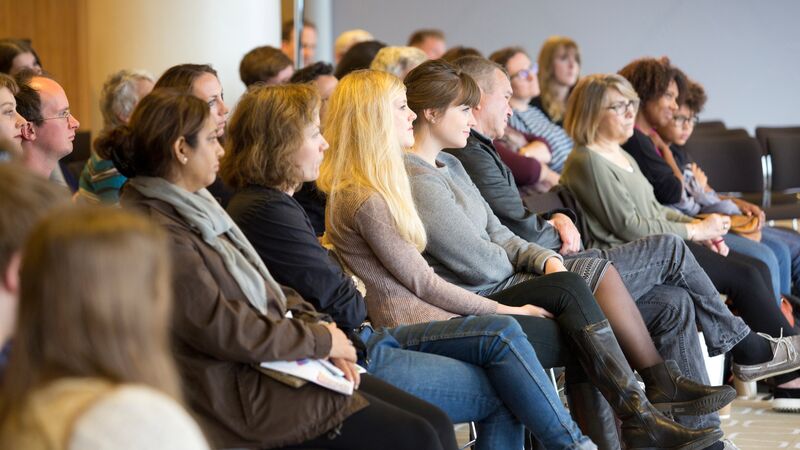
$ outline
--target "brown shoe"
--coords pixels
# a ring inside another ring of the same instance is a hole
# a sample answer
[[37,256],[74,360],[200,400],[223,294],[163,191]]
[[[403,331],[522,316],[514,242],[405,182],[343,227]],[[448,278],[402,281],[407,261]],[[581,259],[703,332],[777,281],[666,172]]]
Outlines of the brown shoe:
[[785,337],[781,335],[780,337],[776,338],[763,333],[758,333],[758,335],[770,341],[773,354],[772,360],[760,364],[752,365],[739,365],[734,362],[732,366],[732,371],[737,378],[743,381],[756,381],[794,371],[800,369],[800,335],[790,336]]

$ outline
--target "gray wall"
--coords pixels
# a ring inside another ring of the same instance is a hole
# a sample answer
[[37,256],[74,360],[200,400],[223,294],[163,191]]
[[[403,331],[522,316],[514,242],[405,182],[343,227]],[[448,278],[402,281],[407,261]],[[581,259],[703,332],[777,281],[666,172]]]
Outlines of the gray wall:
[[600,2],[573,0],[542,1],[538,0],[333,0],[333,37],[350,28],[364,28],[391,45],[404,45],[411,31],[418,28],[435,27],[446,32],[448,45],[473,46],[486,53],[508,45],[523,45],[535,57],[542,42],[549,35],[560,34],[572,37],[580,44],[583,63],[582,73],[614,72],[631,60],[643,56],[668,56],[691,77],[705,85],[709,98],[702,119],[722,119],[731,127],[753,128],[758,125],[800,124],[800,0],[755,1],[737,0],[663,0],[658,2],[637,0],[607,0]]

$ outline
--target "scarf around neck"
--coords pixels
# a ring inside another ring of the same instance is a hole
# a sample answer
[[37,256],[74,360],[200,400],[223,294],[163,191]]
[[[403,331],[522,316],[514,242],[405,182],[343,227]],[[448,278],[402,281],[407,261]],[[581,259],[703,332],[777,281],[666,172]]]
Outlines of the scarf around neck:
[[263,314],[267,315],[267,284],[272,289],[281,305],[281,311],[286,310],[286,299],[280,286],[271,275],[256,251],[227,213],[206,189],[202,189],[193,194],[159,177],[149,177],[137,176],[127,182],[145,197],[163,201],[171,205],[182,219],[211,247],[219,254],[225,266],[247,298],[250,304]]

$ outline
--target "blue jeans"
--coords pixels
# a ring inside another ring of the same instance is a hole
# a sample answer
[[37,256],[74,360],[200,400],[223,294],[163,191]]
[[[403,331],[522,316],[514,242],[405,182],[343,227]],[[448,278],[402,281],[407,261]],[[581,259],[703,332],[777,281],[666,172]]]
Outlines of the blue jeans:
[[782,228],[764,227],[762,230],[762,242],[765,238],[769,241],[780,241],[788,252],[791,263],[791,281],[794,287],[794,291],[783,291],[783,293],[790,293],[800,291],[800,234],[792,230]]
[[523,447],[524,425],[549,449],[593,448],[589,439],[583,435],[562,404],[528,340],[516,320],[507,316],[490,315],[457,318],[449,320],[374,330],[365,327],[360,336],[367,345],[369,353],[368,371],[376,377],[442,408],[455,423],[473,421],[478,422],[478,449],[517,449]]
[[[779,305],[781,297],[781,293],[788,289],[790,284],[790,272],[791,262],[788,255],[788,250],[780,251],[781,246],[779,241],[767,239],[761,242],[757,242],[735,234],[727,234],[724,239],[729,248],[732,250],[763,262],[768,266],[770,274],[772,286],[776,301]],[[773,246],[777,247],[779,252],[773,251]],[[769,240],[773,245],[766,244]]]

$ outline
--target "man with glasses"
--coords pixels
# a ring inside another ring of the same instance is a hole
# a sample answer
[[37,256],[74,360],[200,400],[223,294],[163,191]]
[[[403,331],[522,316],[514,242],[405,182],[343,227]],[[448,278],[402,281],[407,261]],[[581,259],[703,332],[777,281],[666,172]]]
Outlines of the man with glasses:
[[[47,77],[28,73],[18,78],[19,90],[15,96],[17,104],[17,112],[28,121],[28,125],[22,129],[22,164],[41,176],[50,177],[58,168],[58,161],[72,152],[76,131],[80,125],[77,119],[70,114],[69,103],[65,91],[57,82]],[[55,176],[61,175],[59,169]]]

